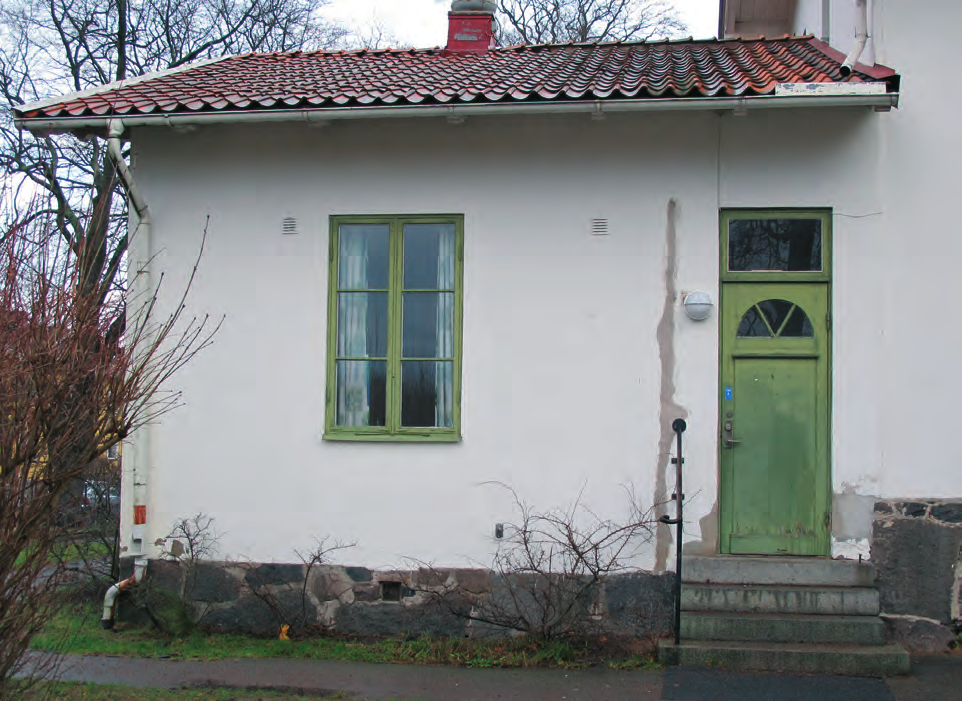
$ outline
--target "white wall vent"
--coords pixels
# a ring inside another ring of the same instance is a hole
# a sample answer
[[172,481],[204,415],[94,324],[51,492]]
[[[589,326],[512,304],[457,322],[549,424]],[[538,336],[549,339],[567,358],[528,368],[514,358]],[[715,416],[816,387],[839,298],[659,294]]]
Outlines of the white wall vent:
[[298,235],[297,219],[293,217],[285,217],[282,222],[282,235]]
[[607,236],[609,233],[609,226],[608,219],[604,218],[596,218],[591,220],[591,236]]

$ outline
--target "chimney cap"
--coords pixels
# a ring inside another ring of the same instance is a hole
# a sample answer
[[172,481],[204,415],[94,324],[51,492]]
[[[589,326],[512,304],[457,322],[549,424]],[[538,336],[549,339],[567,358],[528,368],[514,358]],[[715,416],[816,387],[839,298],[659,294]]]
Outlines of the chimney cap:
[[456,12],[484,12],[493,15],[497,9],[496,0],[453,0],[451,6],[451,11]]

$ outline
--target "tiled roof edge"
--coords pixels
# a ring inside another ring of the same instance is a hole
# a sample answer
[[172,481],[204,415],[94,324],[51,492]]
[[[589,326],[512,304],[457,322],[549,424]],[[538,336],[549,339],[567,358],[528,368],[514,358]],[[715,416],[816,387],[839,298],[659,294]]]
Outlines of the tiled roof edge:
[[[881,81],[896,77],[898,76],[895,70],[882,64],[876,64],[872,66],[859,62],[857,62],[852,69],[856,72],[862,73]],[[819,39],[813,37],[809,39],[809,44],[815,49],[840,64],[844,63],[847,57],[845,54],[833,48],[825,42]]]
[[117,89],[159,78],[184,72],[192,69],[235,58],[235,54],[192,62],[170,69],[147,73],[136,77],[104,84],[97,87],[70,93],[53,98],[49,98],[18,106],[13,108],[14,112],[21,116],[27,112],[39,110],[53,105],[64,104],[78,98],[92,96]]

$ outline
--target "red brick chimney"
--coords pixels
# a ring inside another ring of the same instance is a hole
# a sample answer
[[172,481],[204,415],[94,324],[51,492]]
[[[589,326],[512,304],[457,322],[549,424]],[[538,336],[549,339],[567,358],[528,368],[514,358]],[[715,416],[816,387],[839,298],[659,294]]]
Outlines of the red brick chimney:
[[483,55],[495,47],[494,16],[496,5],[493,0],[453,0],[451,10],[448,15],[449,19],[449,32],[446,50],[451,53],[463,54],[472,53]]

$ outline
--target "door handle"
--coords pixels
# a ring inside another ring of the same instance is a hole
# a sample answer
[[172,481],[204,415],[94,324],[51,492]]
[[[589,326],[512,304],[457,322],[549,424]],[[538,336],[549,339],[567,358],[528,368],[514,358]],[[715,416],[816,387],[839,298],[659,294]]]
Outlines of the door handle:
[[732,448],[735,444],[743,442],[733,438],[733,422],[730,417],[731,417],[730,413],[728,420],[724,421],[723,426],[724,446],[727,448]]

